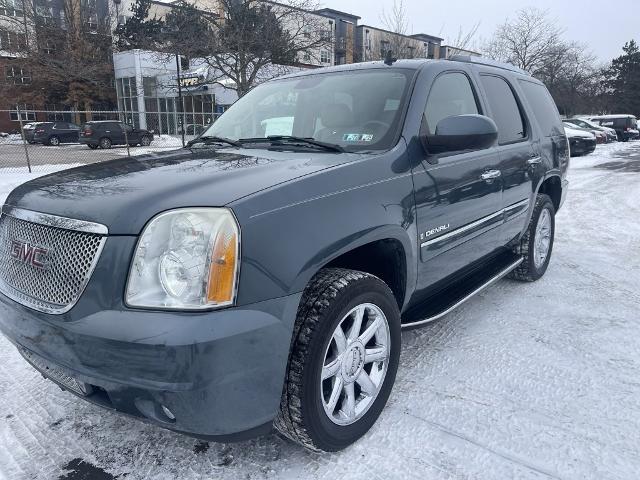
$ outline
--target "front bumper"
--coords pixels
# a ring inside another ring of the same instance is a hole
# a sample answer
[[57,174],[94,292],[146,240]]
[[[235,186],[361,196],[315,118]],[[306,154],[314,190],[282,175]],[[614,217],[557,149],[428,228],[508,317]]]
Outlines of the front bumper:
[[[0,294],[0,330],[16,346],[35,354],[77,380],[91,386],[92,393],[81,398],[100,405],[170,429],[198,437],[223,441],[239,440],[268,431],[278,410],[289,352],[292,330],[301,293],[245,306],[198,313],[152,311],[127,309],[120,299],[110,298],[112,293],[122,297],[122,289],[116,286],[128,268],[118,268],[120,254],[128,249],[133,241],[130,237],[109,237],[92,279],[77,305],[65,315],[51,315],[34,311]],[[164,415],[162,406],[167,407],[176,419]]]

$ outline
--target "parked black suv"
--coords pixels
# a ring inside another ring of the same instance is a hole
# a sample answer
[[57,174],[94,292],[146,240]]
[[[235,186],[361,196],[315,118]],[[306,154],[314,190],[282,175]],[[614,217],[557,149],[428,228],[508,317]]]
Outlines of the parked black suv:
[[77,125],[72,123],[59,121],[60,122],[42,122],[37,124],[33,130],[32,143],[43,143],[41,144],[56,146],[62,143],[78,143],[79,139],[80,127]]
[[[313,450],[340,450],[361,437],[377,420],[392,390],[400,357],[400,330],[433,322],[503,276],[531,282],[545,274],[553,247],[556,214],[567,193],[568,144],[557,109],[543,84],[521,71],[489,61],[461,57],[453,61],[406,60],[393,63],[364,63],[310,71],[269,81],[247,93],[186,149],[95,164],[42,177],[16,188],[8,198],[0,222],[0,329],[35,367],[58,384],[86,400],[197,437],[227,441],[269,432],[273,425],[286,436]],[[281,134],[265,137],[266,126],[276,124]]]
[[638,138],[638,126],[636,117],[632,115],[602,115],[604,116],[591,117],[590,120],[602,126],[615,129],[618,136],[618,140],[625,142]]
[[90,148],[95,149],[99,147],[105,149],[109,149],[113,145],[126,145],[127,143],[131,146],[139,145],[144,146],[149,146],[153,139],[153,133],[144,129],[137,129],[130,125],[119,121],[91,121],[84,124],[80,136],[80,142],[87,144]]

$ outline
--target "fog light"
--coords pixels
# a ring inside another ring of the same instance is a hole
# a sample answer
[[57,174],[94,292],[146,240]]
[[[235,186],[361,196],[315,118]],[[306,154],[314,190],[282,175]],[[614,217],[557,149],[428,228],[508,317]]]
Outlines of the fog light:
[[175,416],[174,415],[169,409],[169,408],[163,405],[162,406],[162,410],[165,415],[171,420],[175,420]]

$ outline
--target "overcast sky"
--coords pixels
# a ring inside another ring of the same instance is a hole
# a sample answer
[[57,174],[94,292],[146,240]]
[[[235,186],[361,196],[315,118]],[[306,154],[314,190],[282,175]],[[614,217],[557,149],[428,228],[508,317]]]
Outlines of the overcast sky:
[[[467,32],[479,21],[480,26],[476,36],[478,41],[489,38],[499,24],[503,23],[507,17],[511,17],[521,8],[532,5],[548,10],[566,30],[565,35],[567,39],[586,43],[601,61],[607,62],[621,54],[624,43],[633,38],[640,42],[640,2],[636,0],[515,0],[403,0],[408,13],[411,33],[425,33],[443,37],[448,41],[456,40],[460,27]],[[360,23],[376,26],[382,26],[380,16],[384,8],[391,10],[394,0],[321,0],[323,6],[355,14],[361,17]]]

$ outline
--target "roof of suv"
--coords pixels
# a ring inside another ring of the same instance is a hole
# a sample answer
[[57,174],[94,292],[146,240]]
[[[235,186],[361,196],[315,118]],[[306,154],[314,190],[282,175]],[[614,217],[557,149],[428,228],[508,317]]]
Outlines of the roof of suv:
[[272,80],[276,80],[299,77],[323,73],[375,69],[382,69],[392,67],[416,70],[421,69],[424,65],[447,62],[448,63],[455,62],[475,64],[491,67],[530,77],[531,75],[527,72],[507,63],[503,63],[482,57],[476,57],[461,55],[457,55],[447,59],[404,59],[396,60],[390,65],[382,61],[363,62],[359,63],[338,65],[316,69],[302,71],[278,77]]
[[588,118],[595,119],[610,119],[631,118],[636,118],[635,115],[629,114],[615,114],[611,115],[601,115],[590,117]]

